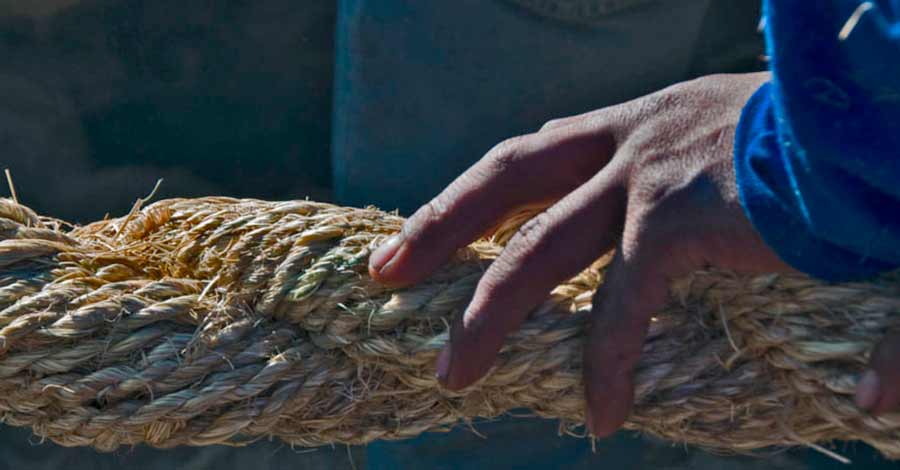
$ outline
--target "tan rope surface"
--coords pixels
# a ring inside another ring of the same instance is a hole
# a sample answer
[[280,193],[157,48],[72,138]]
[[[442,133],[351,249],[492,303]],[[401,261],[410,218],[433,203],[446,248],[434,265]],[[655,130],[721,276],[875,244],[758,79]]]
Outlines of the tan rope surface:
[[[302,446],[405,438],[466,420],[526,408],[542,416],[559,419],[571,429],[584,418],[580,366],[586,314],[593,290],[601,280],[600,271],[588,271],[561,287],[506,344],[491,374],[461,394],[441,389],[434,378],[434,359],[447,338],[447,319],[463,311],[484,268],[501,247],[491,242],[476,243],[427,281],[406,290],[390,290],[374,284],[365,273],[371,247],[401,227],[402,219],[373,210],[350,209],[303,201],[281,203],[213,198],[162,201],[126,217],[70,229],[8,200],[0,200],[0,412],[5,423],[31,427],[35,433],[67,446],[92,446],[104,450],[141,443],[159,447],[240,443],[271,436]],[[889,277],[875,283],[826,286],[800,276],[743,278],[721,273],[700,273],[674,286],[671,305],[654,319],[637,374],[637,404],[626,426],[676,441],[733,451],[843,439],[867,441],[889,456],[900,457],[900,415],[872,418],[853,407],[853,388],[870,349],[887,330],[900,325],[900,281]]]

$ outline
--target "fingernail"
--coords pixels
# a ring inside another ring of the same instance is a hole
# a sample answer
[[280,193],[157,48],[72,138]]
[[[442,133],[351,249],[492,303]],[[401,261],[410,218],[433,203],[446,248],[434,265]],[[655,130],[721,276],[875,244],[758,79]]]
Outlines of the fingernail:
[[396,254],[401,244],[401,237],[398,235],[394,235],[387,240],[371,254],[369,261],[370,269],[377,273],[381,272],[383,268],[387,265]]
[[451,349],[449,343],[441,352],[438,357],[436,363],[436,375],[439,381],[444,384],[446,383],[449,373],[449,369],[451,357]]
[[863,375],[858,382],[855,395],[855,402],[858,407],[864,410],[870,410],[876,405],[880,397],[880,380],[877,374],[872,370],[868,370]]

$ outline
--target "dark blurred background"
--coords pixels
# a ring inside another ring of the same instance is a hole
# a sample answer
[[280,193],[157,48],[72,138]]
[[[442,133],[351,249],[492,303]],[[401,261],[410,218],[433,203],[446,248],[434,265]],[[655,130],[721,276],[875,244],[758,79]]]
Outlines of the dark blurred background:
[[[330,179],[329,147],[336,1],[327,0],[0,0],[0,167],[11,169],[20,200],[42,213],[80,222],[126,213],[137,198],[147,194],[159,178],[164,178],[158,197],[224,195],[278,199],[307,197],[328,200]],[[333,468],[365,468],[365,452],[354,448],[292,449],[279,442],[262,442],[245,449],[221,447],[159,451],[139,447],[105,455],[86,448],[64,449],[50,443],[41,443],[26,429],[2,427],[0,431],[0,469],[161,469],[256,468],[260,469]],[[0,182],[0,194],[7,195],[6,184]]]
[[166,179],[159,196],[231,195],[275,199],[309,197],[329,199],[329,141],[335,12],[335,0],[303,0],[301,7],[293,0],[0,0],[0,164],[12,170],[20,198],[38,211],[72,220],[85,221],[126,212],[136,198],[150,191],[158,178]]

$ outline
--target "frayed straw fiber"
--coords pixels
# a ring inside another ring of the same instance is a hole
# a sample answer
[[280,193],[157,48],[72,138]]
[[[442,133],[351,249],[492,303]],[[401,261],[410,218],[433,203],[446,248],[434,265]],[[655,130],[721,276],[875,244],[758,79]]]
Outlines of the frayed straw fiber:
[[[301,446],[407,438],[476,418],[491,418],[519,408],[562,421],[564,430],[575,431],[583,419],[581,352],[592,291],[603,279],[600,265],[561,286],[506,343],[490,375],[459,394],[441,388],[434,377],[434,359],[447,340],[448,320],[463,311],[486,264],[502,249],[497,240],[474,243],[424,283],[400,291],[379,286],[367,277],[367,258],[373,246],[401,227],[401,218],[371,209],[353,209],[306,201],[279,202],[209,198],[161,201],[122,218],[71,228],[9,200],[0,200],[0,413],[7,424],[31,427],[36,434],[66,446],[93,446],[104,451],[141,443],[163,448],[184,445],[239,444],[270,436]],[[766,276],[749,278],[704,271],[673,285],[670,305],[655,317],[636,376],[637,402],[626,428],[722,451],[748,451],[772,446],[811,445],[836,439],[866,441],[890,457],[900,457],[900,414],[873,418],[853,406],[853,390],[871,348],[888,330],[900,326],[900,283],[895,275],[876,282],[828,286],[804,277]]]

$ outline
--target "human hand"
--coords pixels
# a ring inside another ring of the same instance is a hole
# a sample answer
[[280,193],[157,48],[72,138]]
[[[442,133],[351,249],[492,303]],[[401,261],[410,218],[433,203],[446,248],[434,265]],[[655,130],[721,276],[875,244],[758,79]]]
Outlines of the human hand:
[[614,248],[616,252],[593,302],[592,325],[584,360],[588,427],[597,437],[612,434],[626,421],[633,403],[633,369],[639,357],[650,318],[666,304],[671,280],[709,266],[749,273],[791,271],[766,245],[744,215],[736,189],[732,154],[735,128],[746,100],[770,77],[766,74],[712,76],[680,84],[634,101],[569,118],[548,122],[539,132],[507,140],[496,147],[408,220],[400,234],[380,247],[370,258],[370,273],[376,281],[395,286],[414,284],[446,261],[458,249],[476,240],[503,218],[524,207],[537,205],[549,207],[522,226],[482,277],[470,305],[452,329],[451,343],[438,357],[438,378],[449,389],[464,389],[488,372],[505,338],[559,285]]

